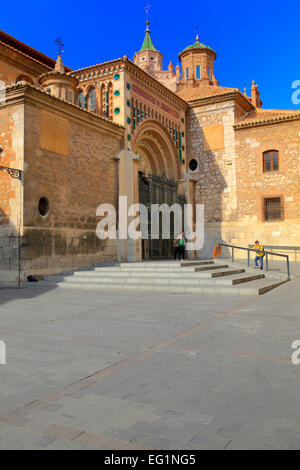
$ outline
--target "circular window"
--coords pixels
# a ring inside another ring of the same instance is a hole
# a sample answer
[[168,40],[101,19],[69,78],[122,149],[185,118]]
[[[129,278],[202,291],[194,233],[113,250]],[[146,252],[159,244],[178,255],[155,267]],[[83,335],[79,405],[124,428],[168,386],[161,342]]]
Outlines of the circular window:
[[42,217],[46,217],[48,215],[49,211],[49,203],[47,199],[47,198],[44,197],[39,200],[38,208],[39,212]]
[[127,89],[130,90],[131,88],[130,84],[128,82],[127,84]]
[[120,76],[117,72],[114,76],[115,81],[116,80],[119,80]]
[[120,96],[120,92],[121,91],[117,90],[114,92],[114,96]]
[[197,160],[193,159],[191,160],[190,160],[189,164],[189,168],[191,171],[195,171],[197,169],[198,165],[198,164]]
[[116,107],[118,108],[115,108],[114,112],[115,114],[119,114],[120,112],[120,108]]
[[131,124],[131,120],[128,116],[127,121],[128,122],[126,123]]
[[128,99],[127,101],[127,106],[130,107],[131,105],[130,101]]

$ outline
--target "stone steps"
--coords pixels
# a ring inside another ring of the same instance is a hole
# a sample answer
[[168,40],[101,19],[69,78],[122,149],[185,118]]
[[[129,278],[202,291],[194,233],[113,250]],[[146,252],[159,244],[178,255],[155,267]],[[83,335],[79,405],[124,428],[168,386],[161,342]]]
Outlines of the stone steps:
[[250,282],[250,281],[265,278],[262,274],[246,276],[248,275],[240,276],[236,275],[228,275],[225,279],[221,278],[198,278],[194,276],[180,276],[172,277],[142,276],[138,277],[128,276],[125,278],[117,276],[109,277],[111,276],[90,276],[92,275],[67,277],[60,282],[77,283],[104,283],[108,284],[113,283],[135,284],[138,285],[142,284],[147,285],[152,284],[181,285],[187,286],[191,285],[195,286],[200,285],[235,285],[241,283]]
[[216,271],[214,270],[209,271],[205,269],[203,272],[194,270],[187,271],[183,269],[170,270],[166,271],[159,271],[146,270],[142,271],[132,270],[126,270],[118,269],[114,270],[88,271],[78,271],[74,273],[74,277],[90,277],[94,278],[99,277],[109,277],[122,278],[137,277],[142,278],[146,277],[153,278],[162,277],[165,279],[166,277],[171,278],[194,278],[192,279],[208,278],[226,276],[243,273],[246,271],[242,268],[238,269],[228,268],[224,268]]
[[[210,265],[200,266],[185,266],[187,265],[181,267],[180,265],[176,266],[173,265],[169,267],[163,266],[147,266],[143,267],[142,265],[136,266],[124,265],[116,267],[108,268],[99,267],[101,268],[95,268],[95,272],[135,272],[139,273],[144,272],[151,272],[155,273],[162,272],[160,273],[177,272],[199,272],[204,271],[219,270],[224,268],[228,268],[228,264]],[[91,270],[87,270],[86,272],[91,272]]]
[[46,286],[55,286],[61,288],[79,288],[85,290],[115,290],[136,292],[140,291],[174,293],[204,293],[246,295],[260,295],[282,284],[284,280],[266,278],[263,272],[250,270],[239,267],[229,266],[221,262],[215,263],[210,260],[205,261],[186,261],[182,262],[158,261],[153,261],[133,263],[122,263],[116,266],[88,268],[79,270],[72,274],[57,276],[50,276],[41,283]]
[[[138,292],[143,291],[157,293],[172,293],[177,294],[188,293],[201,294],[199,293],[214,294],[243,295],[261,295],[287,281],[280,281],[276,280],[272,281],[262,279],[257,281],[253,281],[246,286],[236,285],[187,285],[178,284],[178,285],[163,283],[154,284],[152,283],[148,284],[142,283],[138,284],[134,283],[115,282],[110,284],[109,283],[89,282],[58,282],[55,286],[59,288],[79,288],[83,290],[113,290]],[[49,281],[44,281],[44,285],[53,286],[55,285]]]

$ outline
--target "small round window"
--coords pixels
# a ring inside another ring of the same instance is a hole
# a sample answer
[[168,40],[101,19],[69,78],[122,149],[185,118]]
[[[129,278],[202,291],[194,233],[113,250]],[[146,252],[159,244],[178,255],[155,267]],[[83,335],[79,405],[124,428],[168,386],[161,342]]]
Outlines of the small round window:
[[198,165],[198,164],[197,160],[193,159],[189,162],[189,168],[191,171],[195,171],[197,169]]
[[49,211],[49,203],[47,199],[47,198],[42,197],[39,201],[38,208],[39,212],[42,217],[46,217],[48,215]]

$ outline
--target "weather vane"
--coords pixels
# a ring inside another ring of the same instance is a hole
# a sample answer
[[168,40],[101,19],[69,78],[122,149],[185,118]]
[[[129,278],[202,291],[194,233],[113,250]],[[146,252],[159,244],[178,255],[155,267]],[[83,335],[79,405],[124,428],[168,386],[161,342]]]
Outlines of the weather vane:
[[59,55],[61,55],[62,52],[65,52],[61,49],[65,46],[64,45],[62,41],[61,37],[59,37],[54,41],[57,43]]

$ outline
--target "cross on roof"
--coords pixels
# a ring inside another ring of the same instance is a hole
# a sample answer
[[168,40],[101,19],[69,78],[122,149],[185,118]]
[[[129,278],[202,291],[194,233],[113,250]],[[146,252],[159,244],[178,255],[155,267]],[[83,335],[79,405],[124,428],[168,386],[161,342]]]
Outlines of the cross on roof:
[[149,2],[147,2],[145,9],[147,17],[147,21],[149,18],[149,9],[151,8],[151,4],[150,6]]
[[62,52],[65,52],[61,49],[65,46],[64,45],[62,41],[61,37],[59,37],[54,41],[57,43],[59,55],[61,55]]

